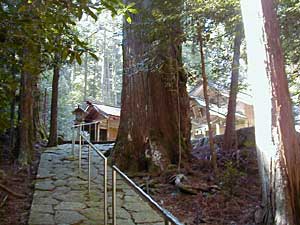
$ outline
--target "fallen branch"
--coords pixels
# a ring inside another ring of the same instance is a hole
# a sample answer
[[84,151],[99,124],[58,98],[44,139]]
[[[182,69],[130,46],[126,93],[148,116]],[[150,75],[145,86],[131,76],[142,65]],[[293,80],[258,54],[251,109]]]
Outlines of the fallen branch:
[[7,196],[6,194],[2,201],[0,205],[0,208],[2,208],[5,204],[8,198],[8,194]]
[[181,192],[184,193],[193,195],[197,195],[197,192],[192,186],[183,184],[180,182],[181,183],[177,183],[176,186],[177,187],[178,187]]
[[222,190],[216,185],[209,185],[211,186],[205,185],[201,185],[193,188],[197,189],[195,190],[199,190],[203,192],[208,192],[213,193],[217,191],[218,191]]
[[218,186],[214,185],[209,185],[211,186],[206,185],[198,186],[195,187],[187,184],[185,184],[181,181],[187,180],[187,178],[185,175],[181,174],[177,174],[177,175],[172,176],[169,178],[169,182],[173,183],[182,193],[197,195],[199,191],[206,192],[215,193],[215,192],[220,190],[220,188]]
[[180,181],[184,180],[188,180],[187,179],[184,174],[178,174],[173,176],[169,179],[172,183],[174,183],[177,188],[183,193],[195,195],[197,195],[197,190],[195,190],[192,186],[184,184]]
[[16,197],[21,198],[26,198],[26,196],[22,194],[17,193],[9,189],[9,188],[2,184],[0,184],[0,188],[10,194]]

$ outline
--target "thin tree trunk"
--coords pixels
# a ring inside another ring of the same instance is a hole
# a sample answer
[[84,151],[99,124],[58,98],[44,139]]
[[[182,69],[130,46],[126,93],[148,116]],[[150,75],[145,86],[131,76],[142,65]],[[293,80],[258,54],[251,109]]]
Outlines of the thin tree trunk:
[[300,150],[294,126],[294,120],[292,112],[292,105],[289,93],[287,80],[284,68],[284,60],[280,40],[280,33],[278,21],[272,0],[251,0],[253,1],[242,0],[241,5],[245,29],[249,67],[252,79],[252,85],[254,100],[255,126],[255,133],[260,172],[262,180],[263,203],[265,207],[264,224],[289,225],[293,225],[300,224]]
[[[10,111],[10,122],[9,139],[9,148],[11,157],[14,158],[13,155],[14,150],[15,146],[15,116],[16,98],[16,91],[13,92],[13,97],[11,102]],[[15,79],[15,73],[13,70],[13,79]]]
[[209,101],[208,90],[208,83],[206,73],[205,64],[205,60],[203,46],[202,31],[199,26],[198,33],[198,38],[200,49],[201,67],[201,71],[203,83],[203,89],[204,97],[206,108],[206,118],[208,127],[209,139],[209,143],[211,154],[212,162],[212,166],[214,170],[215,174],[217,171],[217,162],[216,153],[214,145],[214,141],[213,132],[211,124],[210,113]]
[[47,105],[48,107],[48,102],[47,100],[48,96],[47,92],[47,88],[45,88],[44,93],[43,108],[43,116],[42,120],[43,118],[43,123],[46,128],[47,128],[47,121],[48,109]]
[[238,24],[237,24],[235,29],[234,50],[232,68],[230,91],[228,106],[226,121],[225,134],[224,132],[223,150],[227,151],[233,148],[234,147],[235,148],[237,144],[236,131],[235,132],[236,127],[235,125],[236,121],[235,117],[236,111],[236,102],[238,90],[239,70],[240,66],[239,62],[240,58],[240,49],[243,35],[242,24],[240,23]]
[[87,82],[88,74],[88,60],[87,53],[85,53],[85,57],[84,70],[84,94],[83,101],[85,102],[87,99],[87,89],[88,83],[87,85],[88,80]]
[[49,137],[48,146],[56,146],[57,144],[57,140],[58,136],[57,131],[57,126],[58,106],[58,87],[59,83],[60,69],[58,65],[55,65],[53,71],[52,91],[51,105],[51,109],[50,128],[50,132]]
[[97,90],[96,81],[98,69],[98,62],[99,61],[95,60],[94,65],[94,69],[93,80],[93,84],[91,85],[91,89],[92,93],[91,94],[94,99],[96,99],[96,94]]
[[102,77],[102,81],[103,99],[104,103],[110,104],[110,91],[111,93],[110,86],[110,81],[111,75],[109,67],[108,53],[107,46],[107,36],[106,29],[104,29],[103,46],[103,58]]
[[9,147],[11,156],[13,156],[12,153],[15,147],[15,113],[16,101],[16,97],[14,96],[11,103],[10,112],[10,122],[9,139]]
[[76,70],[77,72],[76,62],[73,63],[73,68],[72,79],[72,83],[74,83],[76,78]]

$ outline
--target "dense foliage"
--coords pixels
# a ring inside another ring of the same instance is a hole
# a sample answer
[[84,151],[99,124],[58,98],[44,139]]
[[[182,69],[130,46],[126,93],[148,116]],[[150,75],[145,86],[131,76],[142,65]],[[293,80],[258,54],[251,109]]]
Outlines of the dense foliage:
[[[47,107],[41,107],[42,118],[47,128],[50,108],[51,87],[52,69],[53,65],[58,64],[62,66],[60,82],[59,113],[59,133],[67,137],[67,125],[72,121],[71,112],[74,106],[83,102],[88,99],[111,105],[120,105],[122,74],[122,56],[121,45],[122,41],[121,22],[120,18],[111,19],[109,13],[114,17],[119,14],[125,14],[127,22],[131,22],[130,14],[137,12],[133,4],[125,5],[118,0],[97,2],[93,1],[33,1],[5,0],[0,3],[0,99],[0,133],[6,132],[10,128],[18,127],[18,108],[20,96],[20,77],[22,70],[28,69],[39,75],[38,84],[40,91],[40,101]],[[166,11],[155,11],[150,13],[154,22],[142,24],[152,30],[147,38],[156,40],[162,32],[163,23],[171,23],[179,17],[182,23],[183,31],[180,37],[183,44],[183,60],[185,69],[190,76],[189,83],[192,87],[198,82],[200,75],[200,59],[197,40],[197,28],[201,26],[205,40],[206,63],[208,79],[218,88],[228,90],[230,78],[233,49],[234,27],[240,19],[239,0],[220,1],[185,0],[181,9],[175,9],[170,5],[163,5]],[[283,45],[292,95],[295,105],[299,106],[299,54],[300,48],[298,19],[300,14],[299,3],[289,0],[280,0],[278,6],[278,14],[280,18]],[[36,55],[37,60],[24,68],[23,51],[30,46],[37,49],[29,54]],[[242,49],[240,75],[245,75],[247,60]],[[148,67],[155,58],[150,51],[154,48],[149,48]],[[246,85],[244,79],[240,79],[240,83]],[[103,14],[106,9],[110,11]],[[295,107],[296,112],[299,107]]]

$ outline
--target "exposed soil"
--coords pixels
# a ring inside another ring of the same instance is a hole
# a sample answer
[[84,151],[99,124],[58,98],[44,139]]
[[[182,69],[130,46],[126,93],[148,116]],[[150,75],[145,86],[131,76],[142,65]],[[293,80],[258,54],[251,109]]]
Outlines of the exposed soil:
[[[33,163],[27,168],[21,168],[14,162],[8,159],[8,158],[5,154],[0,162],[0,183],[9,189],[9,192],[0,187],[0,225],[26,225],[28,222],[30,210],[33,194],[34,181],[37,171],[39,159],[39,151],[36,151],[35,159]],[[11,191],[21,196],[18,197],[11,193],[8,193]]]
[[[190,225],[199,224],[226,225],[249,225],[255,224],[254,219],[254,212],[260,205],[261,194],[260,187],[260,182],[257,165],[255,148],[246,148],[239,151],[239,162],[237,166],[236,153],[226,154],[218,154],[219,173],[216,180],[211,172],[209,161],[198,158],[206,158],[205,153],[201,156],[197,156],[189,162],[189,169],[181,171],[187,179],[181,183],[197,188],[202,188],[215,187],[208,191],[202,191],[198,190],[196,195],[182,193],[174,184],[170,182],[170,178],[178,172],[173,170],[165,173],[158,177],[150,178],[149,183],[150,195],[165,208],[169,210],[172,214],[180,219],[180,221]],[[145,183],[145,178],[133,178],[140,184]]]

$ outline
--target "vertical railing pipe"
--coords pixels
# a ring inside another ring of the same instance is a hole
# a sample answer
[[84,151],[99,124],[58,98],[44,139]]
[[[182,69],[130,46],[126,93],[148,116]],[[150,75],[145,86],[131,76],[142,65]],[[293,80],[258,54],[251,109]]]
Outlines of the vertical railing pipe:
[[88,145],[88,191],[90,194],[90,186],[91,172],[91,164],[90,166],[91,162],[91,156],[90,145]]
[[81,173],[81,161],[82,147],[82,138],[81,133],[82,127],[80,124],[79,129],[79,161],[78,159],[79,163],[79,173]]
[[72,127],[72,155],[74,158],[74,153],[75,155],[74,151],[75,152],[74,148],[75,150],[75,127]]
[[116,217],[116,184],[117,186],[116,181],[116,172],[113,168],[112,170],[112,223],[113,221],[112,225],[116,225],[117,224]]
[[107,214],[108,209],[108,205],[107,203],[108,199],[107,192],[107,160],[108,159],[104,158],[104,179],[103,183],[104,187],[104,225],[107,225],[108,217],[108,212]]

